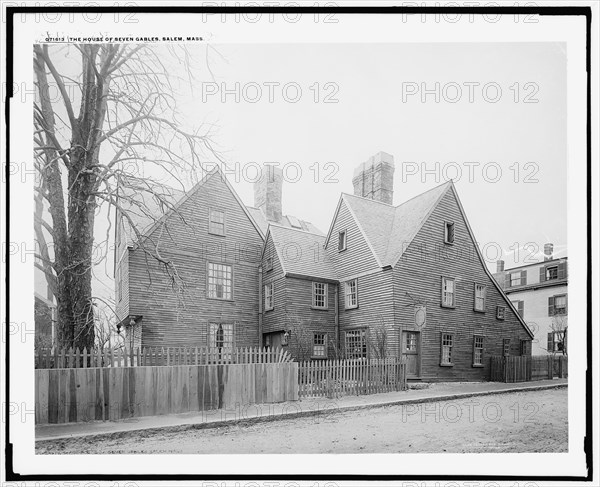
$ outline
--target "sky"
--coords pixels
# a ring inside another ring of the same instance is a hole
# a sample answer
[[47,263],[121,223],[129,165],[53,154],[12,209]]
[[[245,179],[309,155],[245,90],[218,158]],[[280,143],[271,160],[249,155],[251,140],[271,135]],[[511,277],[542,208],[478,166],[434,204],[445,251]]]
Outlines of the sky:
[[[323,233],[328,231],[341,192],[352,193],[353,168],[381,150],[395,157],[394,198],[395,206],[449,179],[453,179],[471,226],[492,272],[499,257],[505,260],[508,268],[541,259],[544,243],[553,242],[556,256],[567,256],[566,228],[567,184],[566,54],[562,43],[333,43],[271,44],[214,44],[208,50],[201,44],[188,47],[198,69],[191,91],[185,82],[176,88],[180,124],[185,128],[210,130],[211,139],[232,170],[228,177],[245,204],[254,205],[252,184],[257,164],[276,163],[284,169],[283,212],[314,223]],[[112,255],[96,269],[95,294],[109,296],[112,292]],[[97,218],[96,238],[105,239],[106,218]],[[184,71],[174,63],[173,73],[185,79]],[[206,162],[217,161],[207,155]]]

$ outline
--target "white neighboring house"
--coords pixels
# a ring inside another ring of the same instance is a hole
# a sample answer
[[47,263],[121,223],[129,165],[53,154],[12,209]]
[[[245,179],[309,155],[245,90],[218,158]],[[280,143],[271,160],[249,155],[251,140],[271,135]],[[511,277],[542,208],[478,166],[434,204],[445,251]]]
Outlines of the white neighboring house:
[[544,261],[524,265],[504,270],[504,260],[497,261],[497,270],[494,276],[535,335],[532,345],[532,355],[561,354],[567,354],[568,332],[568,292],[567,257],[553,258],[553,244],[544,244]]

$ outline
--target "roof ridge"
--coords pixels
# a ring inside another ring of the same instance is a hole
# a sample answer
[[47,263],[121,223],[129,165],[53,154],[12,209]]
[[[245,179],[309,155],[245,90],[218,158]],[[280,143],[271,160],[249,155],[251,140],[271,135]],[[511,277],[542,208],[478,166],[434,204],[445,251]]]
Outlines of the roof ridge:
[[427,190],[412,197],[396,206],[394,208],[398,208],[411,201],[428,193],[445,185],[448,185],[452,184],[452,180],[442,183],[437,185]]

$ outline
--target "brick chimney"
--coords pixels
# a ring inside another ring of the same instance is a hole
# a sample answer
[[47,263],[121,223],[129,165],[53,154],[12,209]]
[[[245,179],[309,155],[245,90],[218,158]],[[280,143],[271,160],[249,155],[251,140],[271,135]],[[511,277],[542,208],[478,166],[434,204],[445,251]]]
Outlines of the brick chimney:
[[496,272],[498,273],[503,272],[505,267],[505,263],[504,260],[498,260],[497,263],[497,267]]
[[544,261],[552,260],[553,258],[553,244],[551,243],[546,243],[544,246]]
[[255,207],[261,210],[268,221],[280,223],[282,219],[282,196],[283,174],[281,169],[272,165],[263,165],[260,179],[254,183],[254,203]]
[[355,168],[353,179],[354,195],[368,198],[392,205],[393,203],[393,177],[395,168],[393,155],[383,152],[379,152]]

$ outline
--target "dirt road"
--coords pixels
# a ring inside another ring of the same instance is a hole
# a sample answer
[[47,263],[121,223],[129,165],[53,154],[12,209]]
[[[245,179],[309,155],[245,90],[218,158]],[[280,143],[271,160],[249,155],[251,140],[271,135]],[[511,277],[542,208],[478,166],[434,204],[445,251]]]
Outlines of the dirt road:
[[97,440],[86,438],[36,442],[36,454],[179,453],[362,453],[477,452],[566,452],[568,447],[567,408],[567,389],[547,390],[477,397],[458,401],[446,401],[413,405],[383,407],[290,420],[284,420],[169,433],[153,433],[136,432],[109,439]]

